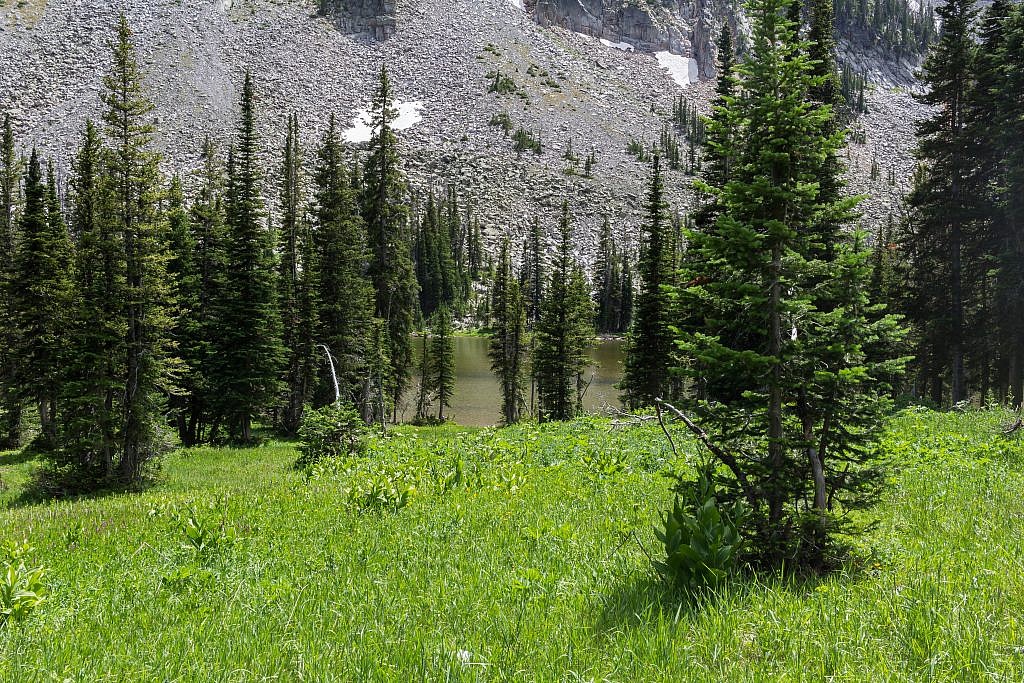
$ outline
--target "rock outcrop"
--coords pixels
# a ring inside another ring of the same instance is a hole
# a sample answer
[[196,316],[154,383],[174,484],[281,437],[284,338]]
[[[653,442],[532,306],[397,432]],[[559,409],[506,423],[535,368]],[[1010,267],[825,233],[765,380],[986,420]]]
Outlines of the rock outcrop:
[[341,30],[350,34],[367,34],[379,41],[385,40],[393,36],[397,29],[396,6],[396,0],[324,0],[321,4],[321,10],[331,14],[337,18]]

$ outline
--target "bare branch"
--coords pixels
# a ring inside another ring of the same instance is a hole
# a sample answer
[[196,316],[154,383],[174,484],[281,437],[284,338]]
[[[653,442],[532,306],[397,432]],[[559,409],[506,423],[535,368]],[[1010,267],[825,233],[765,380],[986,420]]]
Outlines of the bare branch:
[[714,443],[706,432],[679,409],[659,398],[655,400],[657,406],[664,406],[684,423],[691,432],[707,447],[709,451],[728,467],[735,477],[752,509],[757,509],[759,505],[757,496],[746,475],[733,455]]

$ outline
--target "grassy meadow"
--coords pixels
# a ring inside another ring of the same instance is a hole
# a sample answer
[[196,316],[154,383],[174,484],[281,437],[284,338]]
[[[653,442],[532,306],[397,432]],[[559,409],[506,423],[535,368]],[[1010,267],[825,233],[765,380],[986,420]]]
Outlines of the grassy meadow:
[[848,569],[819,579],[739,578],[715,598],[694,605],[670,590],[653,574],[648,556],[660,553],[652,528],[671,497],[665,472],[686,470],[698,456],[696,444],[677,434],[682,458],[676,461],[656,425],[613,430],[603,419],[498,430],[402,428],[374,441],[368,456],[305,476],[293,469],[295,445],[276,441],[252,450],[194,449],[167,456],[154,486],[141,493],[42,503],[27,493],[35,463],[14,452],[0,455],[0,541],[29,541],[28,565],[46,567],[47,598],[26,620],[0,626],[0,681],[837,681],[1024,681],[1024,441],[999,435],[1008,414],[997,411],[944,414],[908,410],[893,418],[881,447],[891,467],[891,487],[875,511],[880,524],[859,543]]

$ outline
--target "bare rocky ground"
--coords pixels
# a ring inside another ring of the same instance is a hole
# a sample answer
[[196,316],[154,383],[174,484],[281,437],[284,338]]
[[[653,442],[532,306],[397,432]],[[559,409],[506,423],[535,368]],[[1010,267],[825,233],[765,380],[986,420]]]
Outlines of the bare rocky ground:
[[[225,147],[235,122],[240,83],[247,68],[254,72],[259,100],[260,126],[269,164],[277,159],[287,113],[299,113],[308,159],[332,112],[345,128],[368,103],[382,63],[391,70],[398,100],[422,102],[422,121],[401,133],[406,167],[418,193],[453,180],[482,219],[492,240],[502,234],[520,235],[538,211],[552,232],[562,197],[569,197],[582,257],[592,256],[601,219],[606,214],[624,235],[636,236],[649,169],[625,152],[630,137],[655,140],[672,109],[672,99],[680,93],[706,110],[713,87],[711,80],[681,88],[650,54],[625,52],[560,28],[542,27],[507,0],[399,0],[396,35],[382,42],[342,33],[336,20],[318,15],[315,3],[303,0],[0,0],[0,111],[13,114],[23,146],[37,145],[65,173],[87,116],[97,118],[101,110],[99,97],[117,12],[124,10],[134,30],[158,129],[157,145],[166,152],[165,169],[187,176],[196,165],[201,142],[207,133]],[[884,218],[910,179],[914,121],[922,111],[905,90],[879,85],[868,95],[871,113],[861,119],[868,141],[849,148],[852,188],[874,195],[863,207],[868,228]],[[507,113],[515,125],[539,133],[545,152],[516,155],[511,139],[489,122],[497,113]],[[567,174],[563,153],[569,140],[581,158],[593,148],[599,157],[593,180]],[[672,204],[683,213],[691,202],[690,177],[671,171],[667,183]],[[512,76],[518,92],[506,94],[488,93],[488,74],[497,69]],[[881,178],[870,178],[871,158],[877,154]],[[896,169],[897,186],[888,185],[888,168]]]

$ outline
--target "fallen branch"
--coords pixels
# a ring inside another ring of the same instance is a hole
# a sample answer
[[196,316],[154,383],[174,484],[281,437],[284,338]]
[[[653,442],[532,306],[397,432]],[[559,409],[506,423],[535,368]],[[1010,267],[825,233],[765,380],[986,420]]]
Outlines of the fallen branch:
[[716,457],[732,472],[752,509],[756,510],[759,506],[759,501],[745,473],[739,465],[734,456],[713,442],[708,434],[679,409],[659,398],[655,402],[660,414],[660,407],[664,406],[685,424],[686,426],[704,445]]
[[1005,427],[1002,433],[1006,436],[1011,435],[1024,428],[1024,408],[1018,415],[1016,421]]

